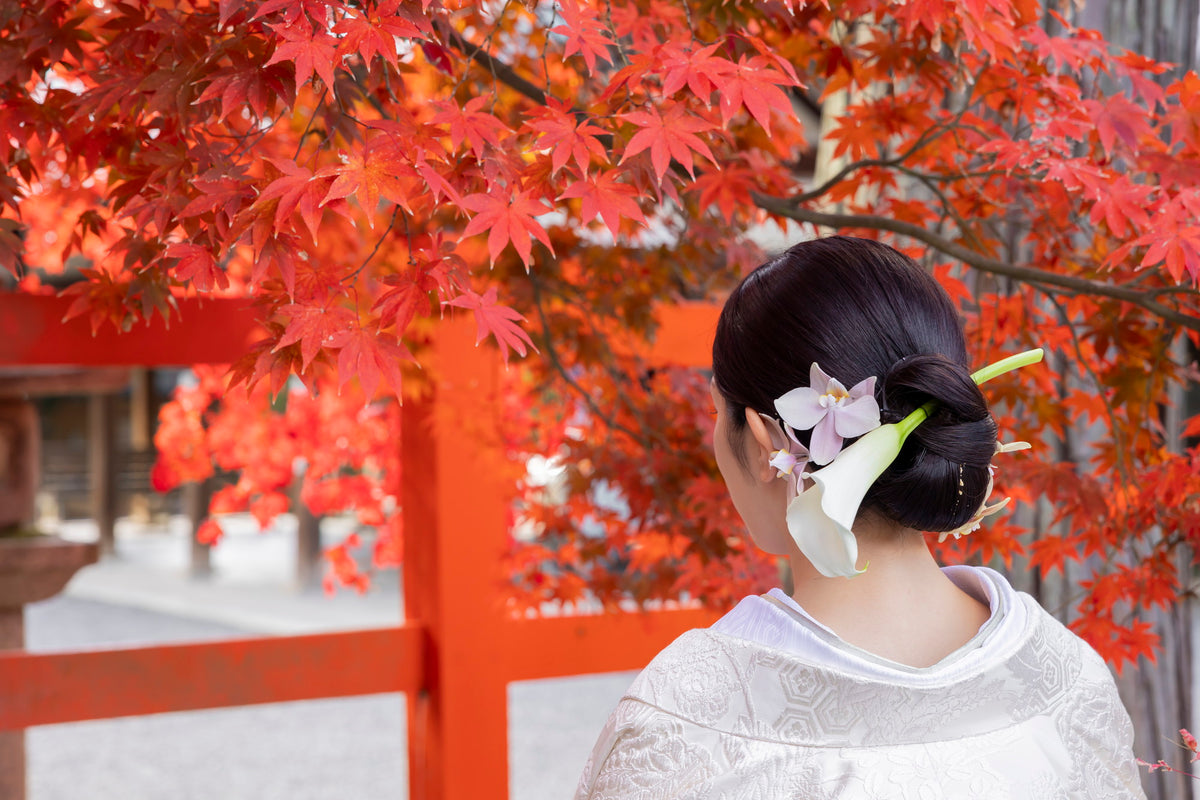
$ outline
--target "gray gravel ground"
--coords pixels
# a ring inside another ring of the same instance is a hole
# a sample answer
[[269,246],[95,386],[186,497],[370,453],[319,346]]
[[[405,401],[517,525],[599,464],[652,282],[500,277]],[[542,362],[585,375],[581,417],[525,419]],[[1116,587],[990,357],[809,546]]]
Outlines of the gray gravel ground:
[[[39,727],[28,731],[29,800],[372,800],[395,800],[406,797],[404,696],[396,694],[180,713]],[[604,720],[633,676],[628,673],[515,683],[509,689],[511,797],[515,800],[570,798],[580,769]],[[30,649],[46,650],[204,640],[243,635],[252,631],[223,624],[71,597],[60,597],[27,608],[27,638]]]

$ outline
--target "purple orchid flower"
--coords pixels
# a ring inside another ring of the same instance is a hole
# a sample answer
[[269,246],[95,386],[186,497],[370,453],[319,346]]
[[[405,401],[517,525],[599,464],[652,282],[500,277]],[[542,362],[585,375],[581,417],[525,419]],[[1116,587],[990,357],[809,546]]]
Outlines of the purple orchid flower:
[[880,409],[874,397],[875,375],[855,384],[848,392],[842,383],[828,375],[814,362],[810,369],[810,386],[793,389],[774,401],[776,410],[786,424],[798,431],[813,429],[808,450],[812,462],[817,465],[828,465],[841,450],[844,439],[858,437],[880,426]]
[[776,469],[776,477],[788,478],[791,491],[788,496],[789,501],[800,491],[810,456],[808,449],[796,438],[790,427],[783,425],[776,419],[765,414],[759,414],[769,432],[773,449],[770,455],[769,464]]

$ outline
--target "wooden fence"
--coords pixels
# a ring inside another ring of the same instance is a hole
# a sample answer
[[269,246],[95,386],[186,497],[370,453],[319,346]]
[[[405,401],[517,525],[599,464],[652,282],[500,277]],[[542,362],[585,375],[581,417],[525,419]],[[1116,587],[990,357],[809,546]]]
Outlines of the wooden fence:
[[[430,357],[437,366],[438,383],[429,396],[405,404],[402,415],[405,622],[397,627],[335,633],[59,653],[0,652],[0,731],[75,721],[250,704],[392,692],[407,693],[409,797],[413,800],[498,800],[508,795],[507,684],[514,681],[639,668],[680,632],[712,622],[710,611],[686,610],[515,619],[504,611],[501,556],[507,545],[506,519],[511,489],[491,477],[488,454],[462,446],[460,425],[465,414],[485,426],[491,416],[479,412],[497,392],[502,365],[492,348],[474,346],[474,323],[460,317],[440,324]],[[229,362],[242,353],[255,334],[254,312],[245,301],[182,302],[182,318],[120,336],[107,322],[94,337],[85,319],[60,324],[67,305],[56,298],[0,295],[0,366],[65,364],[154,366]],[[706,367],[717,311],[709,305],[667,309],[650,358],[656,363]]]

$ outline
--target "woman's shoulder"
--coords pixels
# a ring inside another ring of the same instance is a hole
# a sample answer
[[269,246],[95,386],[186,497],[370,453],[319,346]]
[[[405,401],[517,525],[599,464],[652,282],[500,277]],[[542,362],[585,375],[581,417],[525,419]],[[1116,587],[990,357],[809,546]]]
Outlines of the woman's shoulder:
[[734,667],[733,661],[737,656],[722,645],[720,637],[714,636],[712,630],[700,628],[687,631],[658,653],[636,678],[626,693],[626,697],[664,708],[674,708],[679,704],[674,701],[681,694],[679,688],[682,684],[702,691],[697,682],[711,684],[713,689],[729,692],[735,688],[738,672]]
[[[1027,595],[1017,595],[1026,612],[1021,633],[987,655],[976,668],[939,680],[881,679],[832,666],[802,652],[789,651],[729,634],[725,625],[688,631],[660,652],[632,684],[625,697],[697,724],[732,729],[768,708],[774,718],[781,712],[806,718],[806,724],[792,730],[812,732],[812,742],[866,743],[877,739],[927,741],[929,737],[967,735],[1014,724],[1076,702],[1081,693],[1119,707],[1111,675],[1095,651],[1046,612]],[[895,725],[881,724],[896,715]],[[858,713],[871,708],[871,715]]]
[[634,682],[627,694],[643,699],[648,695],[652,697],[660,693],[662,687],[698,668],[725,673],[733,670],[734,661],[742,656],[736,644],[740,641],[758,641],[761,633],[771,625],[770,618],[763,610],[770,604],[762,595],[752,595],[744,598],[710,627],[693,629],[682,634],[656,655]]
[[1092,686],[1101,685],[1116,699],[1116,687],[1111,670],[1096,650],[1086,641],[1047,611],[1030,595],[1020,592],[1018,596],[1027,608],[1029,637],[1015,659],[1017,664],[1026,665],[1039,671],[1042,681],[1052,684],[1074,685],[1077,691],[1092,691]]

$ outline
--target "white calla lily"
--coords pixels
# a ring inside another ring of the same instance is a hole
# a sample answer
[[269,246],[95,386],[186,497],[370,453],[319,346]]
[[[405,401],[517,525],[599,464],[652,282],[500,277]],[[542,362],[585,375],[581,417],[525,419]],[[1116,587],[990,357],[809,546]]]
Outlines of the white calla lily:
[[[882,425],[866,433],[840,452],[830,464],[807,475],[812,484],[788,503],[786,518],[788,530],[800,550],[820,573],[828,577],[851,577],[864,571],[857,568],[858,546],[852,527],[863,499],[871,486],[894,461],[908,436],[926,418],[937,404],[931,400],[899,422]],[[973,373],[972,378],[978,384],[1014,369],[1041,361],[1043,353],[1037,349],[1006,358]]]
[[808,475],[813,484],[789,503],[786,520],[790,534],[803,554],[821,574],[830,577],[850,577],[863,571],[856,568],[858,545],[852,527],[862,500],[870,487],[894,461],[909,433],[927,416],[931,403],[915,411],[901,422],[883,425],[870,431],[841,451],[829,465]]

